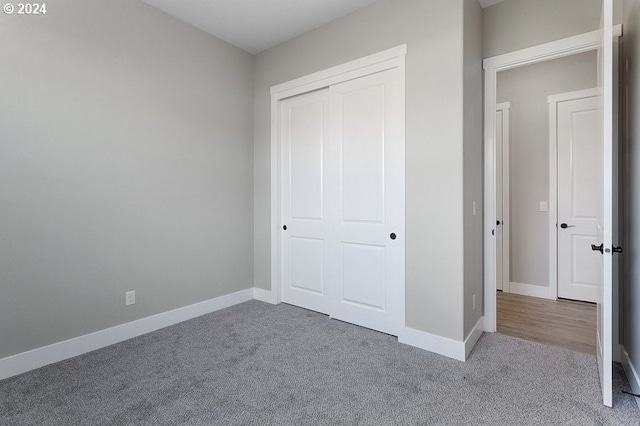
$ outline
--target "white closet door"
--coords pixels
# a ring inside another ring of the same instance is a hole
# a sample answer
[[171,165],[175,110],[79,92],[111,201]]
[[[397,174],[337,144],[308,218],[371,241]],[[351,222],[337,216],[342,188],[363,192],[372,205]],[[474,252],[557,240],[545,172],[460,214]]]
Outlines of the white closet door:
[[393,69],[335,85],[330,87],[330,124],[331,146],[327,159],[327,198],[331,224],[330,238],[331,270],[330,314],[334,318],[395,335],[399,332],[401,247],[405,244],[403,218],[403,190],[404,186],[401,113],[403,107],[400,103],[398,69]]
[[281,102],[282,190],[282,210],[283,224],[287,229],[282,231],[282,301],[316,311],[328,314],[327,281],[327,214],[325,199],[325,159],[327,147],[328,101],[328,89],[296,96]]

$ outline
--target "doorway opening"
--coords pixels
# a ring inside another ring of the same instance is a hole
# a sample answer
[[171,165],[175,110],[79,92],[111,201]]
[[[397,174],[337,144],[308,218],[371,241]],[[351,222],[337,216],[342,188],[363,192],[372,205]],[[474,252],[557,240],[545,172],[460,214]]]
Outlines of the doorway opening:
[[597,241],[597,218],[600,207],[597,191],[597,116],[597,56],[595,50],[503,71],[497,73],[496,138],[496,255],[497,332],[592,354],[596,353],[596,305],[555,300],[559,298],[592,303],[596,301],[599,273],[597,256],[588,248]]
[[496,213],[496,140],[495,117],[497,76],[498,72],[569,56],[593,50],[598,52],[597,71],[599,95],[598,110],[599,157],[597,173],[600,177],[598,188],[593,189],[603,194],[598,229],[600,245],[591,247],[603,254],[598,259],[600,274],[597,307],[597,345],[596,356],[604,405],[612,407],[612,351],[619,346],[613,341],[619,337],[613,323],[617,316],[612,313],[612,308],[618,304],[614,299],[612,254],[619,249],[613,245],[614,235],[613,219],[617,213],[614,203],[614,165],[616,161],[613,139],[614,131],[614,63],[614,40],[617,51],[617,41],[621,34],[621,25],[613,26],[613,8],[611,0],[603,0],[602,18],[599,30],[489,58],[482,61],[485,70],[484,123],[484,265],[484,331],[495,332],[497,327],[496,268],[496,248],[495,231],[497,218]]

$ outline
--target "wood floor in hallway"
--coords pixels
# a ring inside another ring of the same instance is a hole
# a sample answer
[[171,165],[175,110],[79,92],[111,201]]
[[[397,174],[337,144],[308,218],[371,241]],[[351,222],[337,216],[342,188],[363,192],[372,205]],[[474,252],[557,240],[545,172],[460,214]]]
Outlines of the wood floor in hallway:
[[595,355],[596,351],[596,304],[558,299],[557,301],[508,293],[497,291],[497,331],[503,334],[558,347],[564,348]]

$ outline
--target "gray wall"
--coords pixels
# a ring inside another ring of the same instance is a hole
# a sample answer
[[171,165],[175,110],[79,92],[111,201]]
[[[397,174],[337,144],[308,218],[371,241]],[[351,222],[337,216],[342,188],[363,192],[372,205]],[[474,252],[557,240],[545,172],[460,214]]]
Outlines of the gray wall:
[[483,32],[482,36],[483,56],[485,58],[580,34],[598,29],[600,21],[602,0],[508,0],[483,9]]
[[625,115],[622,156],[623,160],[623,208],[622,245],[624,249],[623,257],[622,302],[622,342],[636,370],[640,365],[640,196],[640,126],[640,2],[636,0],[625,0],[624,9],[624,33],[623,42],[624,60],[629,62],[629,70],[624,75],[624,83],[628,96],[626,100],[627,110]]
[[596,76],[596,53],[593,51],[498,73],[497,102],[511,102],[510,117],[510,239],[510,280],[514,282],[549,287],[549,239],[548,228],[549,212],[539,212],[539,201],[549,201],[549,127],[547,97],[551,95],[595,87],[597,83]]
[[[483,314],[483,240],[482,236],[483,216],[483,132],[483,93],[481,40],[482,36],[481,9],[477,0],[465,0],[464,5],[464,120],[464,143],[463,147],[464,183],[464,334],[465,338]],[[476,202],[476,216],[473,215],[473,202]],[[476,299],[473,309],[473,295]]]
[[[0,62],[2,66],[0,93],[0,340],[0,358],[253,286],[252,277],[253,172],[252,167],[252,75],[253,57],[141,2],[78,0],[52,2],[45,17],[22,17],[0,14]],[[124,292],[136,289],[137,304],[124,308]]]
[[464,293],[463,153],[463,0],[384,0],[257,55],[255,59],[254,98],[255,133],[254,144],[254,244],[254,282],[256,287],[270,289],[270,87],[277,84],[402,44],[408,43],[406,75],[406,308],[408,327],[459,340],[463,339]]

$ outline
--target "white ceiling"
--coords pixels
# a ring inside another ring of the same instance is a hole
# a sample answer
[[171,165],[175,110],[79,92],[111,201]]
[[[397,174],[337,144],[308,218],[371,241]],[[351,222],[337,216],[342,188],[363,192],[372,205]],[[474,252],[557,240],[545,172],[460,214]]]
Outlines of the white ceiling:
[[167,13],[250,53],[255,54],[293,38],[377,1],[378,0],[142,0],[162,10]]
[[[284,42],[377,1],[378,0],[142,0],[147,3],[214,36],[253,54],[255,54]],[[505,0],[478,0],[484,8]]]

